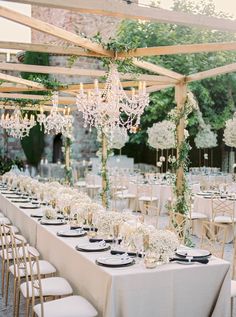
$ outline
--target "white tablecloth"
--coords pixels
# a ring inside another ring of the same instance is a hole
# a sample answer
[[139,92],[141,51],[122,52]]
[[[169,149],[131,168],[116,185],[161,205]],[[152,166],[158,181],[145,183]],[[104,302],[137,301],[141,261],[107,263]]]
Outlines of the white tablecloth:
[[0,194],[0,203],[1,209],[22,232],[31,243],[37,247],[43,258],[55,265],[60,275],[68,279],[76,293],[86,297],[97,309],[100,317],[176,317],[180,316],[203,317],[225,317],[229,316],[230,292],[230,266],[228,262],[213,257],[207,265],[195,264],[189,266],[171,263],[149,270],[145,269],[141,263],[129,267],[116,269],[101,267],[95,264],[95,259],[105,253],[83,253],[75,250],[76,244],[80,241],[87,241],[87,237],[79,238],[60,238],[56,235],[57,231],[67,227],[65,226],[43,226],[34,218],[30,218],[31,210],[22,210]]

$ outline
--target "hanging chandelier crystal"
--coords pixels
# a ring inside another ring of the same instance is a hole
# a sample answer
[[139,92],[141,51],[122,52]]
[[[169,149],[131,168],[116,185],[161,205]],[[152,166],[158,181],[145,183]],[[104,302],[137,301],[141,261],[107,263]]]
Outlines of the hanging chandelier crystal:
[[149,96],[146,92],[146,86],[145,82],[140,82],[137,94],[133,88],[130,95],[130,97],[123,89],[119,76],[117,65],[111,64],[104,90],[99,89],[97,80],[94,81],[95,88],[86,92],[84,91],[82,82],[80,85],[80,89],[76,99],[77,106],[78,110],[82,112],[85,123],[84,127],[90,126],[90,128],[93,126],[97,128],[102,128],[105,132],[116,127],[124,127],[128,130],[132,130],[133,127],[137,127],[140,123],[140,118],[145,108],[149,102]]
[[66,136],[69,134],[72,128],[73,121],[74,119],[72,115],[70,115],[70,110],[69,108],[65,109],[63,114],[61,114],[58,108],[58,92],[54,92],[52,96],[52,108],[49,115],[47,117],[43,112],[43,108],[40,109],[40,113],[37,116],[37,120],[41,127],[41,129],[43,125],[46,134],[57,134],[61,133]]
[[0,122],[0,124],[7,132],[10,136],[17,138],[22,138],[29,135],[29,132],[32,127],[37,124],[36,123],[35,118],[32,114],[29,116],[27,114],[24,116],[22,115],[19,107],[16,107],[16,108],[12,114],[11,116],[8,112],[6,115],[2,114]]

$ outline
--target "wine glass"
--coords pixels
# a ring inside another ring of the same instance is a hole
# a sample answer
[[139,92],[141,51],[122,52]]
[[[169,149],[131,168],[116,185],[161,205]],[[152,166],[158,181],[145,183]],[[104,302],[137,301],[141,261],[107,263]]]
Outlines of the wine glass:
[[143,235],[138,233],[139,234],[135,234],[134,238],[134,242],[136,250],[136,255],[138,261],[139,259],[139,254],[142,254],[143,246]]
[[113,224],[113,239],[114,249],[116,249],[118,247],[119,241],[118,239],[120,231],[120,227],[119,224]]

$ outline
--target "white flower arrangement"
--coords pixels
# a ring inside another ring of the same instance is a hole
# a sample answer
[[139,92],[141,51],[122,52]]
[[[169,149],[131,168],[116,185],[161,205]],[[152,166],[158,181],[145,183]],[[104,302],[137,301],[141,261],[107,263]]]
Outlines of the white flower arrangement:
[[156,163],[157,167],[162,167],[162,162],[157,161],[159,162]]
[[111,211],[98,211],[94,216],[94,224],[98,231],[101,235],[112,235],[113,226],[116,224],[120,225],[124,223],[124,221],[128,220],[129,218],[128,214]]
[[129,138],[127,131],[125,128],[120,127],[116,126],[109,134],[109,147],[113,149],[120,149],[128,142]]
[[174,123],[170,121],[166,120],[164,120],[164,121],[153,124],[153,126],[147,130],[148,136],[148,142],[150,146],[158,150],[159,149],[168,149],[175,148],[176,146],[175,133],[176,127]]
[[48,207],[44,207],[43,210],[43,218],[46,219],[56,219],[57,217],[57,213],[53,208],[46,206]]
[[235,112],[233,118],[226,121],[226,126],[224,132],[224,137],[223,139],[226,145],[232,147],[236,147],[236,114]]
[[165,263],[169,261],[169,258],[173,256],[175,251],[179,245],[179,241],[176,235],[172,232],[168,230],[157,230],[152,226],[144,224],[139,223],[135,223],[135,221],[130,221],[122,224],[121,232],[123,237],[122,246],[130,251],[135,251],[135,239],[136,235],[140,234],[149,236],[149,251],[156,253],[157,256],[162,258],[160,259]]
[[208,154],[206,153],[204,153],[204,159],[207,160],[208,160]]
[[165,162],[165,160],[166,160],[164,156],[160,156],[159,159],[160,162]]
[[212,131],[210,125],[205,125],[204,128],[199,131],[194,140],[196,147],[200,149],[205,148],[212,148],[217,146],[217,134]]

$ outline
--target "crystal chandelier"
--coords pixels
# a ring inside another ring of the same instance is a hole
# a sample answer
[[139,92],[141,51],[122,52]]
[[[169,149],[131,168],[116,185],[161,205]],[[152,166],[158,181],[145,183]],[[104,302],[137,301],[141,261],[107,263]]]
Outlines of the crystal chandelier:
[[6,115],[2,114],[0,122],[0,124],[7,132],[10,136],[17,138],[22,138],[29,135],[29,132],[32,127],[37,124],[36,123],[35,118],[32,114],[29,116],[27,114],[24,116],[22,115],[19,107],[16,107],[16,108],[12,114],[10,116],[8,112]]
[[145,108],[149,102],[149,96],[146,92],[146,86],[145,82],[140,82],[137,94],[133,88],[130,95],[130,96],[124,91],[119,77],[119,73],[115,64],[111,64],[104,90],[99,89],[97,80],[95,80],[94,85],[95,85],[94,89],[87,92],[84,91],[82,82],[80,85],[80,89],[76,99],[77,109],[82,112],[85,123],[84,127],[90,126],[90,128],[93,126],[97,128],[102,128],[104,132],[117,127],[124,127],[128,130],[132,130],[133,127],[137,127],[140,123],[140,118]]
[[41,129],[44,125],[45,133],[50,134],[57,134],[61,133],[66,136],[68,135],[71,130],[72,126],[73,120],[74,119],[72,115],[70,115],[70,110],[71,109],[67,108],[67,112],[64,108],[64,112],[62,115],[59,111],[58,106],[58,92],[54,92],[52,96],[52,108],[49,115],[47,117],[43,112],[43,108],[40,109],[40,113],[37,116],[37,120],[41,127]]

